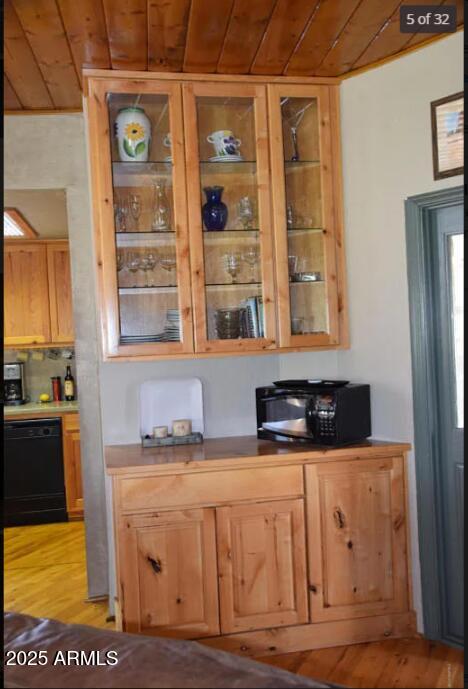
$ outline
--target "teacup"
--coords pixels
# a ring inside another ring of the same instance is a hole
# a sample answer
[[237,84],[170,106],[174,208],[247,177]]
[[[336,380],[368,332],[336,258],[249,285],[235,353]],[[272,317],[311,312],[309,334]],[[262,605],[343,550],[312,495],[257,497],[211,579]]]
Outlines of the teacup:
[[207,141],[214,146],[215,150],[217,156],[239,155],[239,147],[241,144],[241,140],[236,138],[231,130],[218,130],[207,136]]
[[163,145],[166,147],[171,148],[172,144],[171,135],[171,133],[167,133],[163,140]]

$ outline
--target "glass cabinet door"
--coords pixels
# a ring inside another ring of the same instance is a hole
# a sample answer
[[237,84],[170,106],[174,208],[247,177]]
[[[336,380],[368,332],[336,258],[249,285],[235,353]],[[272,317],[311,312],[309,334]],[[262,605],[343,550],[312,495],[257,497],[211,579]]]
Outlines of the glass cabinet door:
[[109,355],[173,354],[193,351],[186,203],[182,113],[180,85],[120,81],[107,84],[100,95],[109,136],[99,145],[102,162],[101,173],[104,177],[104,191],[112,201],[102,211],[101,227],[103,240],[102,263],[106,288],[107,342]]
[[269,85],[270,140],[272,167],[275,240],[278,293],[278,319],[280,346],[285,347],[298,347],[328,345],[338,343],[338,316],[334,218],[332,192],[333,186],[329,96],[328,87],[284,85]]
[[189,218],[196,350],[203,352],[230,352],[266,349],[275,347],[276,333],[270,202],[270,185],[267,128],[266,91],[264,85],[210,83],[189,83],[183,87]]

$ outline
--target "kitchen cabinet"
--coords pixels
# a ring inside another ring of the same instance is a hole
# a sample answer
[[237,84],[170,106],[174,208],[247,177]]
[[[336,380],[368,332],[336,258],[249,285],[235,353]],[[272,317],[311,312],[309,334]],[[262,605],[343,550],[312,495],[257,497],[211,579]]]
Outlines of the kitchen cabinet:
[[117,360],[244,354],[347,346],[347,323],[342,226],[337,84],[323,79],[216,78],[132,73],[120,77],[111,72],[85,70],[86,107],[90,141],[94,217],[104,359]]
[[29,240],[6,240],[4,246],[4,303],[5,309],[4,332],[4,343],[6,348],[71,344],[74,338],[73,331],[72,299],[68,242],[64,240]]
[[305,623],[308,619],[306,579],[304,511],[302,499],[219,507],[216,511],[217,522],[218,554],[220,573],[221,628],[224,633]]
[[64,467],[67,508],[69,518],[82,518],[84,506],[83,499],[81,464],[80,435],[79,419],[79,415],[70,413],[63,415],[62,421]]
[[137,445],[106,447],[106,468],[112,479],[117,579],[117,606],[124,631],[199,639],[210,646],[256,656],[410,635],[416,630],[412,606],[405,480],[405,458],[409,445],[374,441],[350,448],[315,450],[298,446],[291,447],[251,437],[205,440],[203,445],[144,449]]
[[68,343],[74,341],[71,276],[70,256],[67,242],[49,242],[47,246],[47,255],[51,333],[51,340],[55,343]]
[[126,630],[131,632],[158,633],[185,638],[197,638],[219,634],[215,532],[215,517],[213,509],[193,509],[155,514],[129,516],[120,527],[121,569],[122,596],[125,600]]
[[355,618],[406,610],[408,603],[408,591],[405,566],[407,555],[403,469],[403,457],[390,457],[379,461],[365,460],[353,462],[337,462],[330,465],[306,466],[308,525],[308,536],[315,549],[309,549],[310,604],[312,621],[322,621]]
[[4,345],[9,346],[15,346],[48,343],[51,339],[47,263],[47,251],[45,245],[34,242],[24,242],[14,239],[15,243],[6,241],[4,245]]

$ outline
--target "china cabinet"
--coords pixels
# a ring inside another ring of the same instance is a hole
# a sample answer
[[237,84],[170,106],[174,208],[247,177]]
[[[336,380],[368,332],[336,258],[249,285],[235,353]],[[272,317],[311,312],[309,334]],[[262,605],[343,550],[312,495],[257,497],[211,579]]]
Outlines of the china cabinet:
[[104,358],[111,359],[202,356],[282,351],[347,346],[341,215],[337,84],[319,80],[241,78],[188,75],[127,73],[117,76],[109,72],[89,70],[85,72],[86,113],[88,121]]

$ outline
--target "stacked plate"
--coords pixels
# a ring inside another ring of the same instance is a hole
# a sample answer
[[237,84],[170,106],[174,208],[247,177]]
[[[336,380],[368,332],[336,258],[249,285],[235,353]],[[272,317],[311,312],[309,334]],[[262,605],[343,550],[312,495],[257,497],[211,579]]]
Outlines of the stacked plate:
[[209,161],[212,162],[239,162],[244,160],[242,155],[238,154],[226,154],[226,155],[210,157]]
[[178,309],[168,309],[166,313],[166,317],[167,323],[164,328],[164,335],[166,341],[180,341],[180,315]]

